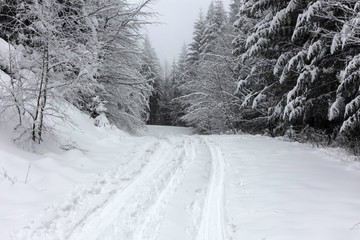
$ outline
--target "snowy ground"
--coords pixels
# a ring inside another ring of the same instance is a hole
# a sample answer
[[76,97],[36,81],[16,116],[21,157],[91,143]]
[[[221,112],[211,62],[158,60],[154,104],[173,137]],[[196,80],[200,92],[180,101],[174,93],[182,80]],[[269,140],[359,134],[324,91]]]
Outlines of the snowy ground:
[[[0,145],[0,171],[6,171],[10,179],[0,176],[0,239],[40,239],[105,240],[109,239],[166,240],[301,240],[360,240],[360,168],[350,167],[332,154],[303,145],[259,136],[204,136],[192,135],[191,129],[163,127],[151,127],[137,136],[130,136],[114,129],[95,128],[86,116],[74,112],[75,121],[79,123],[80,129],[61,129],[73,139],[62,146],[69,151],[59,150],[50,144],[39,149],[42,154],[31,154],[20,150],[8,142],[6,130],[1,130]],[[27,184],[24,183],[30,161],[31,165]]]

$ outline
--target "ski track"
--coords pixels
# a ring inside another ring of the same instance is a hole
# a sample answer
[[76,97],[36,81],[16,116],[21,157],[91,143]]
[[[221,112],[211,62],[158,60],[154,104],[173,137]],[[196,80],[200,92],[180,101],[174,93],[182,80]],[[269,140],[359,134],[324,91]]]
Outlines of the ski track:
[[[96,219],[102,221],[112,215],[111,221],[106,220],[106,223],[111,223],[104,228],[96,229],[91,235],[91,229],[83,231],[86,235],[82,234],[73,238],[74,239],[155,239],[157,231],[161,223],[161,209],[166,206],[167,199],[172,193],[181,179],[182,173],[186,162],[191,161],[191,156],[186,156],[186,152],[182,142],[180,145],[176,144],[174,148],[166,148],[158,152],[159,156],[153,160],[159,164],[155,169],[151,167],[151,171],[142,176],[139,180],[138,184],[128,189],[134,193],[127,195],[121,194],[117,196],[118,200],[114,202],[115,206],[107,205],[108,211],[103,212],[102,217]],[[93,223],[88,223],[90,228],[94,227]],[[167,149],[168,155],[163,154]],[[99,234],[96,238],[93,234]],[[122,204],[119,206],[120,201]]]
[[66,199],[64,204],[51,206],[37,219],[20,231],[12,235],[12,239],[26,240],[33,239],[76,240],[80,239],[93,240],[110,240],[115,239],[138,240],[155,240],[159,230],[163,223],[164,215],[170,200],[183,180],[185,174],[195,161],[206,159],[210,167],[209,177],[204,184],[205,193],[201,205],[201,217],[193,227],[196,233],[190,238],[198,240],[226,240],[224,209],[224,180],[225,170],[223,154],[219,145],[211,141],[206,137],[177,137],[173,136],[153,139],[142,147],[139,152],[135,151],[130,157],[131,161],[126,164],[120,165],[111,171],[100,175],[99,180],[94,185],[80,188]]
[[223,155],[219,145],[209,141],[206,141],[206,144],[211,156],[211,172],[206,196],[205,201],[203,208],[202,218],[196,240],[226,240],[225,222],[224,211],[224,203],[223,199],[224,195],[224,187],[225,165]]
[[[341,171],[342,181],[335,182],[340,190],[344,182],[354,182],[355,177],[349,176],[343,170],[333,166],[326,167],[326,174],[318,177],[319,169],[323,170],[327,159],[312,160],[320,156],[308,150],[303,160],[304,150],[297,145],[277,141],[256,143],[257,137],[229,137],[221,139],[209,136],[161,135],[156,137],[139,137],[124,157],[127,161],[121,163],[108,172],[100,174],[95,184],[79,187],[65,199],[65,203],[50,206],[35,220],[27,226],[12,235],[12,240],[175,240],[214,240],[245,239],[267,239],[280,223],[287,226],[291,214],[295,215],[294,219],[301,225],[300,232],[307,226],[309,239],[331,239],[317,237],[328,235],[328,229],[319,231],[310,225],[305,225],[304,210],[297,213],[294,209],[298,210],[298,198],[306,202],[309,212],[320,207],[317,199],[301,198],[303,193],[318,193],[321,189],[325,194],[322,205],[334,196],[325,180]],[[357,198],[350,187],[344,189],[344,193],[349,195],[351,201],[345,202],[341,196],[322,208],[322,214],[327,213],[330,219],[334,219],[330,226],[338,226],[337,218],[347,219],[349,217],[327,211],[339,202],[339,206],[348,211],[350,202],[356,211]],[[358,221],[356,217],[344,225],[342,232],[351,237],[357,235]],[[114,160],[119,153],[112,148],[103,147],[102,152],[91,152],[100,161],[104,151],[114,151]],[[285,191],[275,188],[280,184],[290,181],[291,187],[284,185]],[[313,214],[314,219],[323,219],[320,214]],[[277,160],[267,161],[260,159],[267,159],[268,155]],[[263,174],[267,177],[265,182],[260,181]],[[301,237],[287,231],[288,236]],[[246,187],[250,183],[258,186],[253,188]],[[288,150],[280,150],[274,154],[275,147]],[[235,147],[230,143],[240,140]],[[310,175],[314,181],[306,180]],[[287,175],[289,171],[293,171],[291,175]],[[225,181],[227,185],[225,197]],[[341,239],[334,235],[333,239]],[[286,203],[282,199],[289,199]]]
[[131,161],[124,166],[119,166],[109,173],[103,175],[99,181],[92,186],[84,187],[72,194],[64,204],[56,206],[51,206],[36,220],[18,232],[13,234],[12,239],[72,239],[76,240],[81,239],[89,240],[94,239],[122,239],[135,240],[156,239],[156,233],[162,222],[162,214],[168,201],[181,181],[185,171],[192,164],[195,154],[194,139],[183,137],[173,137],[171,138],[161,138],[150,144],[146,144],[146,150],[139,154],[134,154]]
[[124,165],[119,165],[113,170],[107,173],[99,174],[99,180],[91,186],[83,186],[79,187],[66,199],[64,203],[50,206],[35,220],[18,232],[12,234],[12,239],[28,240],[31,239],[69,239],[71,235],[84,225],[88,220],[110,202],[113,197],[118,193],[130,186],[131,180],[136,178],[142,171],[151,162],[148,156],[158,149],[160,145],[158,141],[145,144],[144,150],[140,152],[136,152],[129,157],[133,160]]

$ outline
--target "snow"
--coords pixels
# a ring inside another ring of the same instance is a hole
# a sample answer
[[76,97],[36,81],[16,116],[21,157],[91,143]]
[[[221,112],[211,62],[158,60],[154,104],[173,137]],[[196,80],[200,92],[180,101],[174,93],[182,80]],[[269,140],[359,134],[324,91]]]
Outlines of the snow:
[[291,121],[296,119],[301,115],[304,110],[303,104],[306,99],[304,97],[300,96],[297,97],[289,102],[285,107],[284,114],[283,112],[283,117],[284,119],[288,119]]
[[246,45],[245,45],[247,49],[250,45],[251,45],[255,44],[257,40],[258,39],[256,34],[251,34],[246,40]]
[[302,36],[302,32],[304,31],[308,32],[307,26],[306,26],[316,15],[320,10],[324,8],[323,3],[325,2],[321,0],[320,0],[310,4],[307,9],[307,10],[302,13],[298,15],[297,21],[292,37],[292,41],[294,41],[300,37]]
[[[192,128],[150,126],[133,137],[109,126],[95,127],[94,121],[70,107],[68,113],[77,124],[75,128],[62,124],[56,126],[66,137],[60,138],[60,143],[50,142],[37,148],[35,153],[22,151],[11,142],[11,131],[4,126],[0,131],[0,172],[3,167],[14,183],[0,175],[0,240],[19,239],[117,239],[196,240],[259,239],[356,240],[360,239],[360,186],[360,167],[349,167],[348,162],[340,161],[347,156],[338,150],[317,149],[304,145],[261,136],[239,135],[220,135],[207,136],[195,135]],[[25,179],[30,165],[29,176],[25,185]]]
[[0,85],[1,87],[5,87],[9,85],[11,80],[10,76],[8,75],[0,69]]
[[12,45],[9,45],[6,41],[1,38],[0,39],[0,69],[1,67],[6,68],[8,68],[10,64],[10,60],[13,56],[12,57],[13,53],[14,55],[15,49]]
[[354,10],[357,12],[359,12],[360,8],[360,2],[356,2],[355,7],[354,5]]
[[341,38],[342,46],[343,48],[347,42],[349,38],[351,38],[353,34],[352,31],[351,27],[346,23],[343,26],[343,27],[340,34],[341,34]]
[[272,19],[269,30],[269,33],[276,34],[276,31],[281,24],[282,22],[286,21],[286,19],[288,16],[289,12],[287,8],[285,8],[276,13],[275,17]]
[[291,70],[296,69],[298,70],[301,69],[301,66],[304,65],[304,60],[306,57],[307,52],[303,50],[304,51],[301,51],[296,55],[290,59],[288,64],[287,66],[287,70]]
[[342,83],[339,87],[340,88],[348,79],[350,75],[358,70],[360,63],[360,54],[355,56],[354,56],[352,60],[348,63],[345,69],[346,70],[341,71],[340,76]]
[[253,109],[257,108],[260,103],[266,99],[266,95],[262,93],[263,92],[265,92],[263,91],[267,89],[265,88],[264,90],[255,97],[253,101],[252,107]]
[[101,113],[97,118],[96,116],[95,123],[94,122],[95,126],[100,126],[105,127],[110,125],[110,124],[105,114],[106,113]]
[[237,83],[237,87],[236,90],[234,94],[238,94],[241,89],[243,88],[246,83],[246,80],[241,79],[241,81],[240,79]]
[[339,47],[341,43],[340,37],[339,34],[335,34],[332,41],[331,50],[331,54],[334,54]]
[[275,65],[274,70],[274,75],[277,75],[281,72],[279,71],[283,71],[284,66],[287,65],[288,61],[293,57],[292,54],[294,53],[290,52],[286,52],[282,54],[278,59]]
[[360,109],[360,95],[358,96],[352,100],[349,104],[346,105],[345,112],[345,118],[349,118],[348,117],[353,115],[356,111]]
[[155,126],[149,126],[149,128],[142,129],[138,134],[140,136],[146,136],[148,135],[158,137],[160,138],[165,136],[190,135],[194,134],[194,129],[190,128],[178,127],[173,127],[169,128],[164,126],[159,126],[153,125]]
[[[224,138],[221,145],[225,153],[225,159],[229,159],[227,170],[227,181],[229,185],[225,194],[227,199],[227,210],[229,222],[229,232],[233,232],[232,239],[319,239],[359,239],[360,234],[358,226],[359,220],[359,206],[356,195],[360,194],[360,188],[354,182],[358,180],[359,172],[345,168],[337,159],[326,157],[316,149],[307,148],[300,144],[280,142],[269,138],[242,136]],[[231,148],[234,142],[238,142],[237,147],[241,151]]]
[[344,111],[345,105],[345,99],[341,97],[337,97],[336,101],[332,104],[329,110],[329,112],[328,117],[330,121],[332,121],[340,117],[343,111]]
[[289,92],[287,95],[287,104],[288,104],[292,101],[296,94],[296,89],[297,91],[298,84],[290,91]]
[[340,132],[345,132],[350,130],[354,130],[356,131],[357,124],[357,119],[359,119],[360,117],[360,109],[359,109],[345,121],[343,123],[340,129]]
[[273,18],[270,25],[269,32],[269,33],[276,34],[276,30],[281,26],[281,24],[288,20],[289,16],[297,9],[299,8],[299,2],[296,0],[292,0],[288,3],[287,7],[277,12],[275,16]]
[[308,50],[307,55],[307,59],[310,60],[313,58],[316,58],[319,53],[321,52],[322,46],[323,45],[322,40],[319,40],[315,42],[316,43],[311,44]]

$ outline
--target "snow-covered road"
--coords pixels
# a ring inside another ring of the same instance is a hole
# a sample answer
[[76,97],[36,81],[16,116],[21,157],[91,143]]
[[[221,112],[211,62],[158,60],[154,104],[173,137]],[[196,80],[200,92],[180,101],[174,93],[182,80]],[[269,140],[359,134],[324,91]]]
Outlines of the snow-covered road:
[[89,159],[101,156],[123,159],[100,174],[95,182],[83,184],[61,202],[50,206],[34,221],[12,234],[13,239],[20,239],[123,240],[265,240],[342,240],[360,240],[360,168],[352,168],[325,151],[302,145],[259,136],[205,136],[191,135],[188,130],[178,128],[152,127],[148,133],[137,137],[127,137],[126,152],[123,147],[116,150],[115,145],[121,142],[101,139],[102,148],[96,148],[95,142],[85,154]]

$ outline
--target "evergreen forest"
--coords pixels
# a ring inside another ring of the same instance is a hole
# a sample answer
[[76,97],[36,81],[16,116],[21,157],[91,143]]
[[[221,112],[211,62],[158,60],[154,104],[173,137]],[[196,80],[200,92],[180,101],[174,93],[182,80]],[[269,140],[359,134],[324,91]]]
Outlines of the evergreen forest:
[[42,143],[45,135],[54,133],[49,120],[67,121],[65,102],[69,103],[96,120],[97,125],[108,123],[133,133],[147,124],[194,127],[199,133],[208,134],[242,133],[263,134],[274,137],[283,136],[293,140],[327,146],[342,146],[360,155],[360,2],[355,0],[233,0],[230,6],[225,6],[221,0],[213,0],[205,11],[199,11],[198,19],[193,24],[193,40],[184,46],[170,67],[162,67],[150,40],[143,31],[146,26],[153,23],[156,13],[151,10],[152,0],[146,0],[136,4],[121,0],[0,0],[0,47],[6,46],[7,51],[0,50],[0,114],[3,121],[15,121],[15,141]]

